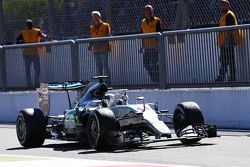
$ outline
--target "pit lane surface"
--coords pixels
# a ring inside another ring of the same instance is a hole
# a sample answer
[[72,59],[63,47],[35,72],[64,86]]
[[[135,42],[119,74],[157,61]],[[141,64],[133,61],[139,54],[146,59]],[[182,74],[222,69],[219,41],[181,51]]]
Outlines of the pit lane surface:
[[238,166],[250,167],[250,132],[241,132],[219,131],[220,138],[203,139],[200,144],[193,146],[184,146],[178,141],[158,143],[154,143],[143,146],[123,147],[116,148],[103,152],[98,152],[85,146],[81,146],[77,143],[73,142],[46,140],[43,147],[39,148],[26,149],[20,146],[17,140],[15,130],[15,126],[11,125],[0,125],[0,167],[15,167],[17,166],[22,167],[22,163],[25,167],[34,166],[39,167],[39,165],[44,166],[62,167],[67,166],[78,166],[80,167],[87,166],[91,167],[96,166],[115,167],[113,166],[128,167],[147,167],[151,166],[155,167],[190,166],[215,167],[232,167]]

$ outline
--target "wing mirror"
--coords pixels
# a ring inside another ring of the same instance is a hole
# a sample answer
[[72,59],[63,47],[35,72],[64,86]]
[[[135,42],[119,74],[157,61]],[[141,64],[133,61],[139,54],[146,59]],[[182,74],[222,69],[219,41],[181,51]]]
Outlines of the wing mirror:
[[137,104],[140,104],[145,102],[144,97],[140,96],[139,96],[135,99],[137,100]]
[[143,104],[143,111],[147,110],[146,109],[145,102],[145,98],[141,96],[140,96],[136,98],[137,102],[135,103],[139,104]]
[[125,92],[125,93],[122,97],[123,100],[125,105],[129,104],[128,103],[128,99],[129,99],[127,92]]

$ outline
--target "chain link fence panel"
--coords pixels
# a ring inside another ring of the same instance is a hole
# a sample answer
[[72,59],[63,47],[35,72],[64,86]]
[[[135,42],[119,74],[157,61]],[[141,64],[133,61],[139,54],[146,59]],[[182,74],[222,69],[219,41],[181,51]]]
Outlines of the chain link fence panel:
[[[140,29],[141,21],[144,17],[143,8],[146,4],[151,4],[155,10],[155,15],[161,18],[163,22],[163,26],[164,30],[171,30],[175,29],[178,5],[182,1],[186,1],[188,4],[188,10],[190,22],[190,28],[205,26],[218,25],[221,14],[219,7],[219,0],[149,0],[128,0],[126,1],[120,0],[45,0],[2,0],[3,12],[4,32],[0,32],[4,34],[5,43],[14,43],[17,36],[25,27],[25,20],[29,18],[33,19],[35,27],[39,27],[44,33],[53,34],[53,39],[72,39],[88,37],[89,35],[89,27],[92,23],[91,15],[91,11],[96,10],[100,11],[104,21],[107,21],[111,23],[112,35],[137,33],[141,31]],[[250,21],[250,5],[249,0],[238,0],[236,1],[231,1],[231,8],[235,13],[240,23],[245,23]]]
[[33,20],[34,24],[36,27],[40,27],[44,32],[48,31],[48,27],[47,23],[48,17],[48,4],[47,0],[2,0],[3,6],[4,27],[5,31],[4,34],[5,44],[14,43],[16,38],[25,27],[26,27],[25,22],[27,18],[31,18]]
[[[4,48],[4,60],[1,56],[1,66],[5,62],[4,69],[5,75],[1,74],[2,78],[4,78],[4,82],[3,86],[7,85],[7,88],[25,88],[28,86],[32,87],[37,86],[35,82],[36,77],[38,77],[41,83],[48,83],[59,82],[70,81],[74,80],[72,72],[73,71],[72,60],[72,52],[71,48],[72,42],[70,41],[66,41],[62,42],[50,43],[46,45],[36,46],[30,47],[38,52],[33,55],[25,55],[25,47],[13,45],[9,45]],[[28,81],[30,76],[31,85],[29,85]],[[27,62],[28,58],[32,60]],[[29,69],[29,71],[26,70]]]

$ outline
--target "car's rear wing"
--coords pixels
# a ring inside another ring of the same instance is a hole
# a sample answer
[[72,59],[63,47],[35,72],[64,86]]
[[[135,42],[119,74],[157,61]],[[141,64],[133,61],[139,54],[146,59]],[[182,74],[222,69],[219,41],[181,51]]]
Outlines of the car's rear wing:
[[40,88],[37,88],[37,92],[38,104],[39,108],[44,112],[45,116],[49,116],[50,110],[50,96],[49,91],[66,91],[68,99],[69,107],[70,108],[72,108],[72,105],[71,100],[69,94],[70,89],[71,91],[73,90],[77,91],[77,96],[76,100],[81,98],[82,92],[85,87],[86,87],[88,82],[78,81],[68,81],[70,82],[56,83],[52,83],[46,84],[42,83],[40,84]]
[[52,83],[48,84],[48,88],[49,90],[60,91],[75,90],[85,88],[88,82],[86,81],[87,82],[79,81],[69,81],[71,82],[56,83]]

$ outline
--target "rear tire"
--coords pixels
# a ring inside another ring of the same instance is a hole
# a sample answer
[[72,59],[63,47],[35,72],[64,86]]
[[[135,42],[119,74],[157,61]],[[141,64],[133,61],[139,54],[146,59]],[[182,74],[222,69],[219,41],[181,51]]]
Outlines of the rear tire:
[[42,145],[44,143],[46,135],[46,118],[43,113],[40,109],[36,109],[30,108],[32,109],[27,109],[20,111],[16,121],[16,129],[17,137],[19,141],[20,144],[25,147],[38,147]]
[[[185,128],[190,125],[194,126],[196,125],[200,125],[204,124],[204,120],[203,115],[199,107],[196,103],[192,102],[183,102],[185,103],[178,104],[174,112],[173,122],[175,131],[177,136],[177,137],[181,137],[180,132]],[[202,139],[199,138],[197,139],[183,139],[180,141],[184,144],[195,144]]]
[[103,109],[96,110],[91,114],[88,120],[88,128],[87,126],[88,132],[88,140],[90,147],[95,149],[98,150],[102,150],[106,149],[109,143],[108,142],[108,132],[116,129],[116,119],[114,113],[110,110],[106,108],[101,108]]

